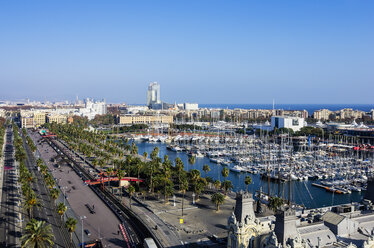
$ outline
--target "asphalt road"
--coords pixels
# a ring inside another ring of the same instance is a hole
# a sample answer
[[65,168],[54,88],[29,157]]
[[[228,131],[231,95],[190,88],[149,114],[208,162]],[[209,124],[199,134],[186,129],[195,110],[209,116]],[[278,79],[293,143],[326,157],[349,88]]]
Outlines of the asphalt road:
[[[86,185],[84,183],[80,176],[64,161],[58,158],[56,162],[51,162],[51,159],[56,157],[58,155],[50,145],[44,142],[41,142],[41,136],[35,132],[29,132],[30,136],[38,147],[41,157],[51,171],[54,178],[56,178],[60,188],[64,188],[68,202],[77,216],[86,216],[83,222],[84,229],[89,230],[91,234],[90,236],[85,235],[84,240],[91,240],[100,239],[105,247],[125,247],[126,244],[119,232],[119,227],[120,221],[101,199]],[[95,209],[95,214],[91,214],[86,205],[87,204]],[[80,231],[78,235],[80,237],[81,233]]]
[[4,154],[4,162],[1,173],[3,173],[3,179],[1,204],[0,219],[0,247],[20,247],[19,239],[21,235],[20,230],[21,221],[20,223],[18,206],[19,202],[19,196],[17,190],[18,178],[16,174],[16,169],[14,157],[13,136],[12,128],[7,126],[6,133],[6,140]]
[[72,247],[72,244],[70,242],[70,237],[60,217],[57,213],[56,209],[45,184],[42,174],[38,171],[35,159],[29,147],[26,143],[26,141],[21,131],[19,135],[23,138],[25,151],[27,156],[26,162],[26,166],[33,175],[34,173],[34,179],[32,187],[36,194],[39,198],[40,202],[40,206],[35,208],[33,212],[33,218],[45,221],[52,226],[54,237],[54,247]]

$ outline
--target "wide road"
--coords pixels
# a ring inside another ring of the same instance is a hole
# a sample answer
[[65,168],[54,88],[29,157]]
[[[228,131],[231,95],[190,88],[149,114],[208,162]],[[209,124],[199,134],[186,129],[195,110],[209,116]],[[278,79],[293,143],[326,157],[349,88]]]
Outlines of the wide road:
[[[53,177],[57,179],[59,186],[64,189],[68,201],[72,209],[77,216],[87,216],[83,221],[84,228],[90,231],[90,236],[84,235],[84,240],[91,240],[100,239],[105,247],[127,247],[125,242],[119,232],[119,227],[120,221],[116,216],[100,198],[93,192],[91,188],[84,184],[80,176],[72,169],[68,163],[57,158],[57,162],[51,162],[52,158],[55,158],[58,154],[48,143],[42,142],[41,137],[38,133],[29,131],[30,136],[33,140],[39,151],[42,158],[52,173]],[[91,214],[86,205],[87,204],[95,209],[95,214]],[[57,165],[61,166],[59,169]],[[81,234],[80,231],[78,237]]]
[[32,184],[32,187],[36,194],[39,198],[41,207],[37,208],[34,208],[33,214],[33,218],[45,221],[52,226],[54,237],[55,247],[73,247],[70,241],[70,236],[67,231],[65,227],[63,222],[57,213],[56,209],[45,184],[42,174],[38,171],[35,159],[29,147],[26,143],[25,137],[24,137],[22,132],[20,132],[20,136],[23,138],[25,151],[27,156],[26,162],[26,166],[33,175],[34,173],[34,180]]
[[21,224],[19,216],[20,216],[18,207],[19,201],[19,196],[17,190],[18,178],[16,174],[16,169],[14,157],[13,134],[11,126],[8,126],[6,130],[6,140],[4,154],[4,163],[1,167],[2,179],[0,186],[2,182],[2,192],[0,216],[0,247],[20,247],[20,243],[19,239],[21,235],[20,230],[20,226]]

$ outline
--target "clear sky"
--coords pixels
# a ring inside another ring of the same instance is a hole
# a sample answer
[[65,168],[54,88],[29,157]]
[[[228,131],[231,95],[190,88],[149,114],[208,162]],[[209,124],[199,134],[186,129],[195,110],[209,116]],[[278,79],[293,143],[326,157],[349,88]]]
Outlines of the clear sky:
[[168,102],[229,103],[271,103],[273,98],[278,103],[355,103],[372,104],[374,89],[374,1],[346,0],[294,0],[223,1],[217,0],[130,1],[120,0],[68,0],[54,1],[13,0],[0,2],[0,99],[26,99],[51,100],[74,99],[76,95],[83,97],[105,98],[110,102],[145,103],[147,86],[151,81],[158,81],[161,86],[161,99]]

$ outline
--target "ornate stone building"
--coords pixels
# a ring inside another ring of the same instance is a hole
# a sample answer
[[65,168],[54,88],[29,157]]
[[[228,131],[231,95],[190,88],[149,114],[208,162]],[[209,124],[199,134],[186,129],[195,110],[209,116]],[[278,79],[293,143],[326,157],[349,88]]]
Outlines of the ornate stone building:
[[232,214],[228,221],[228,248],[264,247],[260,245],[266,241],[266,240],[270,240],[268,236],[270,235],[271,229],[271,220],[266,218],[262,219],[256,218],[253,208],[253,201],[252,195],[247,192],[238,192],[236,198],[236,203],[235,210]]

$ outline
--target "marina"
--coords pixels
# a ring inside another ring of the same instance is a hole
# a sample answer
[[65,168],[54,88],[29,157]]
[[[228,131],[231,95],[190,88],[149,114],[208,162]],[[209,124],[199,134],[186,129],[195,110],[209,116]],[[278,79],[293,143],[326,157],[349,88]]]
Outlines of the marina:
[[[372,160],[348,156],[334,157],[326,156],[326,151],[321,150],[311,151],[304,150],[297,152],[291,152],[291,146],[285,142],[280,145],[274,144],[250,137],[229,138],[215,137],[206,138],[196,137],[176,137],[172,140],[165,136],[163,143],[156,136],[151,140],[147,137],[139,137],[131,142],[135,142],[138,147],[139,154],[145,152],[149,153],[158,145],[160,158],[167,154],[173,162],[178,156],[183,161],[186,170],[199,169],[204,177],[205,173],[202,169],[205,164],[209,165],[211,170],[206,175],[216,180],[224,181],[220,171],[227,166],[230,170],[227,180],[231,180],[234,186],[233,191],[237,192],[246,189],[244,180],[247,175],[251,175],[253,183],[249,187],[249,191],[253,193],[258,189],[266,193],[270,190],[270,195],[288,199],[289,191],[289,183],[291,183],[291,200],[297,204],[310,208],[321,207],[361,200],[365,193],[367,175],[372,173]],[[196,161],[194,165],[189,165],[188,160],[190,156],[196,156]],[[204,139],[208,141],[200,142]]]

